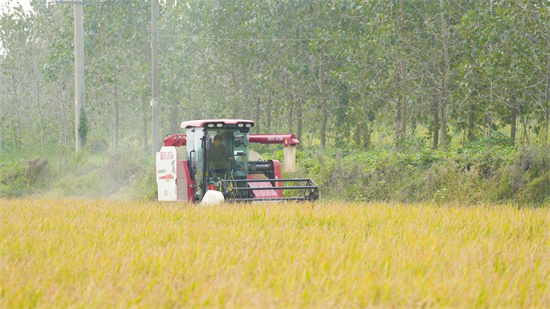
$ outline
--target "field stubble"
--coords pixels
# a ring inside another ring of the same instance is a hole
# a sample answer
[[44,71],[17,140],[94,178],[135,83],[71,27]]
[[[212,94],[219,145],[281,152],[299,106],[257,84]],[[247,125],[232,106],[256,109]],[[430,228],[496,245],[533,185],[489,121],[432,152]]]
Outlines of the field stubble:
[[319,306],[363,307],[367,306],[508,307],[550,307],[550,267],[549,208],[518,208],[510,206],[415,205],[362,203],[273,204],[226,205],[207,208],[182,204],[96,200],[0,200],[0,307],[63,306],[125,307],[130,306],[260,306],[264,307]]

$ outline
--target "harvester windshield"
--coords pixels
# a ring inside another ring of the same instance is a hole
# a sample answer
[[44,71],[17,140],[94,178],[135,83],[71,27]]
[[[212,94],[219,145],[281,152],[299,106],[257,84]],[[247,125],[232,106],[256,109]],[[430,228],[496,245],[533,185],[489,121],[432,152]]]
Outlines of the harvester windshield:
[[228,179],[245,179],[248,172],[248,149],[247,145],[248,139],[248,133],[243,133],[237,130],[223,129],[218,130],[214,130],[206,132],[206,172],[205,176],[211,178],[208,182],[217,182],[219,178]]
[[249,128],[243,127],[220,128],[216,127],[211,128],[207,126],[205,127],[191,127],[187,128],[187,149],[191,173],[196,180],[197,186],[197,193],[199,197],[207,190],[219,187],[219,182],[224,179],[246,179],[248,174],[248,156]]

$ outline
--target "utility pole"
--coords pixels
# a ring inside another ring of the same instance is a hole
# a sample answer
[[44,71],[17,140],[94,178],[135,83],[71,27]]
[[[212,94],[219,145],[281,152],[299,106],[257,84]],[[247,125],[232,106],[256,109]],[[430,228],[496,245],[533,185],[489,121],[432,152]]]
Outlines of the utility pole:
[[158,79],[157,56],[157,44],[158,40],[157,25],[157,17],[158,5],[157,0],[151,0],[151,36],[152,58],[152,98],[151,102],[152,112],[152,156],[155,157],[156,153],[159,149],[159,125],[158,121],[159,116],[158,87]]
[[87,124],[81,122],[82,117],[85,112],[85,92],[84,69],[84,49],[83,26],[83,6],[89,4],[101,4],[104,2],[94,2],[81,0],[67,1],[58,0],[53,3],[58,4],[74,4],[74,43],[75,65],[75,152],[80,152],[84,145],[84,140],[86,132],[81,132],[81,126],[86,126]]
[[85,94],[84,71],[84,57],[83,34],[83,4],[81,0],[81,3],[74,3],[74,39],[75,45],[74,49],[75,55],[75,152],[80,152],[83,147],[83,142],[80,133],[80,128],[81,124],[80,122],[82,113],[85,107]]

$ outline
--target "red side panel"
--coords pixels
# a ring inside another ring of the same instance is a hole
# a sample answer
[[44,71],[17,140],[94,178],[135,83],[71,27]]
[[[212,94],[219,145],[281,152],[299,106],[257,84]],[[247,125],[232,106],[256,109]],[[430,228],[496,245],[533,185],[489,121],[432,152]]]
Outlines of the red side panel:
[[[281,166],[280,161],[276,160],[272,160],[273,164],[275,179],[282,179],[281,172]],[[277,193],[279,197],[283,197],[283,193],[282,190],[275,190]],[[277,187],[281,186],[281,183],[279,182],[275,182],[275,186]]]
[[[281,191],[279,190],[252,190],[253,193],[255,198],[262,198],[266,199],[273,198],[278,198],[279,196],[277,192],[275,191]],[[248,183],[249,187],[254,188],[258,188],[273,187],[269,181],[264,181],[266,182],[250,182]],[[264,179],[262,178],[257,178],[252,174],[248,175],[248,179]]]
[[187,161],[181,160],[177,162],[177,177],[176,181],[177,189],[177,201],[192,202],[194,201],[194,195],[195,191],[194,186],[195,181],[191,179],[188,167]]
[[182,134],[174,134],[164,138],[163,141],[164,146],[176,146],[174,147],[185,146],[186,144],[186,135]]
[[301,142],[296,138],[294,134],[250,134],[249,139],[250,143],[271,144],[282,144],[286,147],[293,145],[297,145]]

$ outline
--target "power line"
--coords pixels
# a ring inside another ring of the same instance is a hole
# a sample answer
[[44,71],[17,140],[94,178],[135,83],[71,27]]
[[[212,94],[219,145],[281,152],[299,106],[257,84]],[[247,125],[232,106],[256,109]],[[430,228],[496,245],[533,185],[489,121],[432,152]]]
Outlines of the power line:
[[54,1],[54,4],[101,4],[105,3],[102,1],[96,2],[98,1],[93,2],[93,1],[59,1]]
[[[340,37],[318,38],[313,37],[305,38],[277,38],[273,37],[255,38],[239,38],[217,37],[210,37],[188,36],[184,36],[172,34],[159,34],[160,37],[175,37],[183,39],[195,40],[218,41],[235,41],[252,42],[275,41],[311,41],[315,40],[328,41],[345,41],[356,40],[359,38],[363,38],[366,36],[350,37]],[[434,34],[432,32],[426,31],[417,31],[419,32],[403,33],[400,34],[406,35]]]

